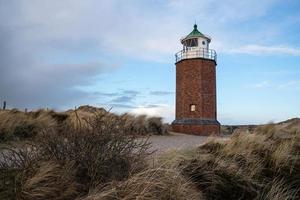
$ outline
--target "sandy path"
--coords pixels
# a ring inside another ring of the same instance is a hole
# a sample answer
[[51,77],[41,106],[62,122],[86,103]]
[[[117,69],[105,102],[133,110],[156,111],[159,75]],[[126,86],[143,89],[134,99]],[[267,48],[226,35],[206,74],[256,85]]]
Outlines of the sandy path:
[[170,135],[166,136],[160,136],[154,135],[149,138],[149,140],[152,144],[150,149],[157,152],[154,154],[159,154],[167,151],[173,149],[180,149],[191,148],[196,147],[202,144],[206,141],[208,137],[206,136],[200,136],[190,135],[175,133],[171,133]]

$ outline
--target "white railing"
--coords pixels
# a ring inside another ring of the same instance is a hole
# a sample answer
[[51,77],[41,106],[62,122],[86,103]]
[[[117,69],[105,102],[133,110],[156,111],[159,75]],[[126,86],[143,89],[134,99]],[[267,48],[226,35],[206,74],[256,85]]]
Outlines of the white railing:
[[203,58],[211,60],[215,60],[213,61],[217,62],[217,55],[215,51],[215,50],[203,48],[196,47],[198,48],[192,47],[188,47],[190,48],[184,48],[186,49],[182,50],[175,54],[175,58],[176,62],[178,62],[184,59],[197,58]]

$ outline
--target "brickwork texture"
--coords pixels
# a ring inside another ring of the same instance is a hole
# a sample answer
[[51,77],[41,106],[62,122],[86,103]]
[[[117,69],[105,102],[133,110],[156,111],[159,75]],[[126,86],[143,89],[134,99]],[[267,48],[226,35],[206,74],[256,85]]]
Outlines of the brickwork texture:
[[[220,126],[216,119],[217,119],[216,94],[216,65],[215,61],[201,58],[195,58],[191,59],[182,60],[176,63],[176,119],[173,123],[172,127],[174,131],[178,132],[201,135],[219,135]],[[175,123],[181,120],[185,120],[190,119],[207,120],[207,119],[216,121],[216,124],[181,124]],[[191,105],[195,105],[195,111],[191,111]]]

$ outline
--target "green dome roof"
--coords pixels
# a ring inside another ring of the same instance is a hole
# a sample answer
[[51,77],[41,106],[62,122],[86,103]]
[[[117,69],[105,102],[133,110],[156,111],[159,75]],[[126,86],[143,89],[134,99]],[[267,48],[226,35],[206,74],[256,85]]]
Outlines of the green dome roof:
[[202,37],[205,37],[204,34],[203,34],[197,29],[197,25],[195,23],[193,31],[189,34],[186,36],[186,40],[187,38],[200,37],[198,36]]
[[186,40],[193,38],[196,38],[201,37],[206,38],[209,43],[211,40],[211,38],[209,36],[205,35],[202,33],[197,29],[197,25],[195,23],[193,31],[189,34],[183,38],[181,39],[181,43],[182,43]]

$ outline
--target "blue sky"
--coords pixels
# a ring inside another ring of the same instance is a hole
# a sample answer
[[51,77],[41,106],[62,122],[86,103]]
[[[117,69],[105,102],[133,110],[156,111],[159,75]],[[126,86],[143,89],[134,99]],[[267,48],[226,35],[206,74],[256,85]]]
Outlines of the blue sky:
[[0,0],[0,101],[6,100],[10,107],[35,109],[48,107],[60,110],[86,104],[108,108],[113,107],[113,112],[127,112],[163,116],[168,123],[174,119],[175,89],[175,75],[174,54],[181,49],[180,38],[191,32],[195,21],[200,31],[212,37],[211,48],[216,50],[218,54],[217,77],[218,119],[223,124],[235,124],[264,123],[272,121],[278,121],[300,116],[300,1],[284,0],[239,0],[218,1],[214,0],[162,0],[142,1],[132,0],[126,1],[72,0]]

